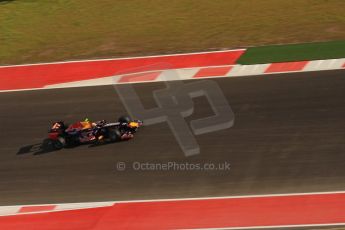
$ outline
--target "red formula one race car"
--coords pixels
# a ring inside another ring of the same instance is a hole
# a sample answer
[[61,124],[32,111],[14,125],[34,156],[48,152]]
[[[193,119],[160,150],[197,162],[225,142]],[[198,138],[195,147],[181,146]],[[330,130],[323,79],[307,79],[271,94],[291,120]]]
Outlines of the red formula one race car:
[[95,143],[114,142],[124,140],[128,140],[133,138],[139,127],[143,126],[143,122],[139,120],[131,120],[128,116],[123,116],[118,119],[118,122],[110,123],[105,120],[98,121],[92,122],[87,119],[83,120],[85,121],[76,122],[68,126],[62,121],[54,122],[49,132],[48,137],[45,141],[45,146],[56,149],[60,149],[69,146],[74,146],[82,144]]

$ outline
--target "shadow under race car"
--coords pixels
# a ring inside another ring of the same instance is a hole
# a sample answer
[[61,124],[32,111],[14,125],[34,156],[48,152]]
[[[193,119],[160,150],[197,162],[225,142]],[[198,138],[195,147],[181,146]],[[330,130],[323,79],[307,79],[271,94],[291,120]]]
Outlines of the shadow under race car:
[[123,140],[128,140],[133,138],[139,127],[143,125],[143,122],[139,120],[131,120],[128,116],[123,116],[118,119],[118,122],[109,123],[105,120],[95,122],[91,122],[87,119],[81,122],[77,122],[71,125],[67,125],[62,121],[54,122],[50,129],[48,134],[48,138],[44,141],[43,145],[45,149],[53,149],[58,150],[70,146],[76,146],[82,144],[100,143],[111,142],[115,142]]

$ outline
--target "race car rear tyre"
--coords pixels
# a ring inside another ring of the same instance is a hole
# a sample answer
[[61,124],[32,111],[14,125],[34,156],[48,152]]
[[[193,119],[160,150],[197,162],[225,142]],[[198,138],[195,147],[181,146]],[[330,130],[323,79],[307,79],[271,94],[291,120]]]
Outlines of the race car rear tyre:
[[45,139],[42,144],[41,146],[41,150],[46,151],[54,151],[55,149],[54,145],[54,141],[50,139]]
[[129,123],[131,121],[130,117],[126,116],[121,116],[118,120],[118,122],[123,123]]
[[108,134],[109,136],[109,140],[112,142],[116,142],[121,140],[121,132],[117,129],[110,129]]
[[66,142],[65,138],[61,137],[59,137],[55,142],[54,140],[53,146],[54,144],[54,148],[58,150],[64,148],[66,146]]

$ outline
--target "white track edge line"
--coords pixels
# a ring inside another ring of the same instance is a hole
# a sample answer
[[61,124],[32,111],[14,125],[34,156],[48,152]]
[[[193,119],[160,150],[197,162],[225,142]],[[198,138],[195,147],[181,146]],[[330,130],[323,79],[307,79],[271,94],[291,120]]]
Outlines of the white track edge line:
[[292,193],[288,193],[268,194],[246,195],[223,196],[209,197],[194,197],[178,198],[156,199],[135,200],[105,201],[86,202],[72,203],[62,203],[40,204],[30,204],[16,205],[0,206],[0,208],[7,207],[23,207],[28,206],[32,207],[39,206],[60,205],[69,204],[79,204],[106,203],[115,203],[113,204],[122,203],[135,203],[154,202],[177,201],[200,200],[205,200],[228,199],[236,199],[255,198],[276,197],[293,196],[297,196],[320,195],[324,195],[341,194],[345,194],[345,190],[341,191],[337,191],[317,192],[310,192]]

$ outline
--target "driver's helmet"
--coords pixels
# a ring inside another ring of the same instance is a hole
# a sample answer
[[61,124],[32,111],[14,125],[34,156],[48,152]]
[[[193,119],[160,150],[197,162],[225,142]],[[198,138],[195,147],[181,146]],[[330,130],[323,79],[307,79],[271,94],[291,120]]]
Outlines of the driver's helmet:
[[85,117],[84,121],[80,122],[79,122],[82,127],[80,128],[83,130],[89,129],[92,128],[92,124],[87,117],[86,119]]

